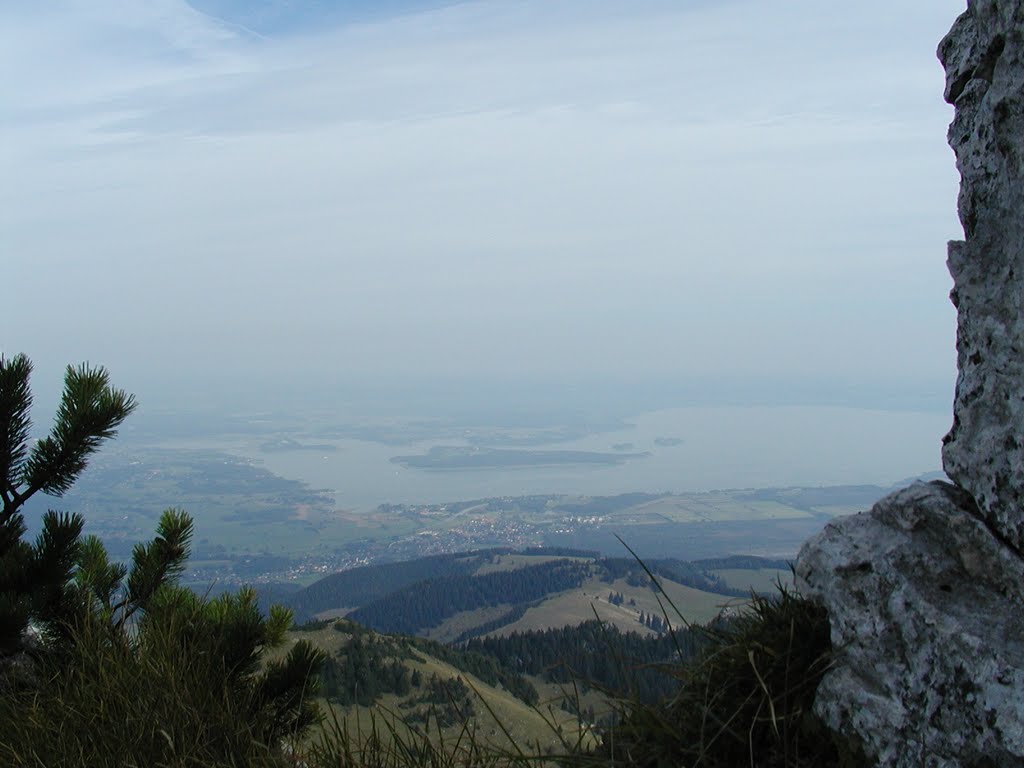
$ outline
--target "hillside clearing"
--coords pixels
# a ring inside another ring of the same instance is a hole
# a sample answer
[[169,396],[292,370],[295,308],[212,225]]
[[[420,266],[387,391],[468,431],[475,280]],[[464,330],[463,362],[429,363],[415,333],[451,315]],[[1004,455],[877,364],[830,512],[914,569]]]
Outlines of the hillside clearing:
[[[503,636],[516,632],[576,625],[597,618],[621,630],[647,633],[651,631],[639,622],[640,614],[662,616],[666,610],[673,626],[683,623],[702,624],[714,619],[724,607],[744,604],[744,600],[694,589],[663,578],[658,578],[666,594],[657,593],[648,586],[632,586],[624,579],[618,579],[610,583],[593,577],[580,587],[553,595],[537,606],[528,609],[520,619],[489,634],[496,636]],[[609,592],[621,593],[625,599],[622,605],[614,605],[608,602]],[[682,622],[665,601],[665,594],[683,615]]]

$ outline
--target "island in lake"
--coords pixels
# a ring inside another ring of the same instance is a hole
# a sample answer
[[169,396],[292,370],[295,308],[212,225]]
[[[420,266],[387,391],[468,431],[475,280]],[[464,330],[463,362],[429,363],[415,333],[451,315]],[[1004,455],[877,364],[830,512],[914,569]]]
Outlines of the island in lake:
[[472,447],[434,446],[424,454],[391,457],[390,461],[408,468],[436,470],[490,469],[590,464],[595,465],[619,465],[630,459],[647,457],[649,453],[610,453],[570,450],[536,450],[502,449]]
[[259,446],[261,451],[266,453],[290,451],[301,451],[332,452],[337,450],[337,446],[330,444],[304,444],[292,439],[286,438],[279,438],[263,443]]
[[656,437],[654,440],[654,444],[660,447],[672,447],[680,445],[685,441],[683,439],[676,437]]

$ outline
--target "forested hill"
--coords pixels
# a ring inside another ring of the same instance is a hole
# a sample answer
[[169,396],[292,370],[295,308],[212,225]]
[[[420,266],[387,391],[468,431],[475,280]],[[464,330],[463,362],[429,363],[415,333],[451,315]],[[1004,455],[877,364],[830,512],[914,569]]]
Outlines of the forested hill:
[[[368,565],[332,574],[281,599],[302,619],[323,611],[338,608],[354,609],[368,604],[419,582],[476,573],[482,565],[503,554],[512,553],[512,548],[494,548],[460,553],[435,555],[408,561]],[[593,551],[561,548],[531,548],[523,553],[532,557],[596,557]]]
[[[625,632],[592,620],[575,627],[516,633],[507,636],[474,639],[463,647],[448,646],[422,638],[377,634],[345,619],[315,622],[295,630],[296,637],[320,638],[328,657],[321,675],[324,695],[333,702],[345,706],[356,704],[370,706],[389,693],[419,701],[430,699],[431,685],[415,663],[429,656],[498,689],[502,689],[532,707],[541,701],[535,684],[565,685],[583,695],[594,687],[613,696],[630,696],[649,704],[667,699],[678,690],[678,678],[664,674],[663,665],[691,661],[708,642],[708,631],[688,628],[655,635]],[[443,687],[435,704],[445,705],[453,692]],[[402,709],[410,709],[410,702],[397,704]]]
[[520,605],[578,586],[591,575],[591,564],[569,560],[556,560],[533,566],[478,575],[457,574],[424,581],[394,592],[349,614],[348,618],[379,631],[410,634],[435,626],[456,613],[505,604]]
[[[330,576],[284,599],[300,620],[342,611],[352,620],[379,631],[433,637],[450,643],[508,629],[539,629],[580,623],[592,617],[591,602],[614,607],[618,626],[626,631],[636,624],[652,629],[644,617],[661,612],[652,594],[651,577],[702,606],[704,621],[715,616],[714,606],[749,597],[752,589],[761,589],[768,579],[788,568],[785,562],[744,556],[691,563],[674,559],[659,559],[642,564],[632,558],[600,558],[592,552],[548,549],[517,552],[505,548],[435,556],[407,562],[368,566]],[[764,574],[758,578],[736,580],[736,573]]]
[[447,554],[427,557],[405,562],[368,565],[330,575],[287,597],[287,603],[300,618],[326,610],[341,607],[352,608],[361,606],[384,597],[390,593],[428,579],[470,574],[479,568],[486,555],[482,553],[467,553],[459,555]]
[[494,658],[514,673],[539,676],[549,682],[587,687],[596,686],[618,695],[630,695],[648,704],[670,697],[678,688],[678,679],[664,673],[661,664],[692,660],[707,643],[708,635],[703,631],[687,628],[651,636],[622,631],[593,620],[574,627],[518,632],[506,636],[471,639],[465,646],[466,653]]

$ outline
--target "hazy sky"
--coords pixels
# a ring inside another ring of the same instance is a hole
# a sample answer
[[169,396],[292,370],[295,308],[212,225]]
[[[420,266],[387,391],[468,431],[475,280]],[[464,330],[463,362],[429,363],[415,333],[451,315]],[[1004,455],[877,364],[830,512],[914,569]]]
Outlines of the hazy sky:
[[433,377],[624,378],[638,382],[703,380],[806,389],[952,393],[955,316],[949,301],[944,242],[961,234],[954,210],[958,178],[944,135],[952,111],[941,99],[943,76],[933,49],[964,5],[963,0],[661,0],[514,0],[302,3],[229,0],[3,0],[0,9],[0,243],[5,291],[0,307],[0,350],[31,355],[42,392],[68,361],[99,361],[145,402],[215,387],[234,376],[281,381],[298,393],[313,382]]

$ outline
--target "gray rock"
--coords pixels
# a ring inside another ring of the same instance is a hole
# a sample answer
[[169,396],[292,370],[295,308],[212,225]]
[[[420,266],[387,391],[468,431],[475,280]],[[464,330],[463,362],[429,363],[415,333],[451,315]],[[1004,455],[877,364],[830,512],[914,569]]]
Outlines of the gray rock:
[[834,521],[804,546],[797,560],[797,587],[822,602],[829,612],[835,661],[816,693],[815,709],[831,727],[859,741],[867,755],[884,766],[1024,766],[1024,406],[1024,8],[1024,0],[971,0],[938,50],[947,74],[945,98],[956,107],[948,135],[962,177],[958,208],[966,239],[949,243],[948,264],[955,283],[951,298],[958,311],[958,372],[952,429],[944,439],[943,466],[955,484],[919,484],[881,500],[870,512]]
[[962,177],[958,208],[966,239],[949,243],[948,264],[955,283],[951,298],[958,311],[958,374],[952,429],[944,440],[943,463],[947,475],[970,493],[995,530],[1020,550],[1024,546],[1024,311],[1024,130],[1024,10],[1021,0],[972,0],[939,47],[939,56],[946,70],[945,98],[956,107],[948,135]]
[[919,483],[879,501],[870,512],[835,520],[805,545],[797,561],[798,586],[823,601],[830,615],[835,664],[818,689],[814,708],[832,728],[858,739],[868,756],[887,766],[1024,766],[1024,559],[994,536],[969,495],[951,484]]

